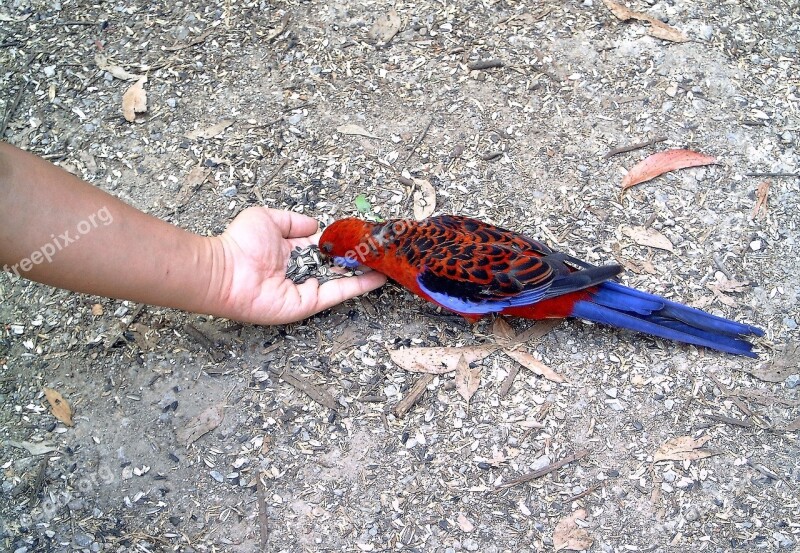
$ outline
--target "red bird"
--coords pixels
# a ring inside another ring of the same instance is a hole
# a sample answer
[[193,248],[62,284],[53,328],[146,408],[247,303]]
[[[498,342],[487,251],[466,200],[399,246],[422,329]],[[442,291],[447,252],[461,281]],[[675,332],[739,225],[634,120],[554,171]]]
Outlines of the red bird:
[[361,264],[383,273],[420,297],[461,315],[473,322],[488,314],[495,313],[534,319],[575,317],[735,354],[757,357],[745,336],[763,336],[763,331],[756,327],[731,321],[660,297],[621,285],[613,280],[622,270],[620,265],[595,266],[555,251],[544,244],[508,230],[467,217],[442,215],[421,221],[399,219],[376,223],[350,218],[336,221],[324,230],[319,242],[321,251],[340,264],[352,268]]

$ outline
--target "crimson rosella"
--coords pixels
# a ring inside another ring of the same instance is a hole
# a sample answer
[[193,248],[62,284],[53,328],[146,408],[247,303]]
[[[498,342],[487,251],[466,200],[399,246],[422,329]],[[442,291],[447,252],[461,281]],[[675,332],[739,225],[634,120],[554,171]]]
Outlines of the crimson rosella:
[[350,218],[336,221],[325,229],[319,241],[321,251],[340,264],[351,268],[362,265],[382,273],[422,298],[463,316],[473,322],[486,315],[494,313],[534,319],[575,317],[735,354],[756,357],[746,336],[763,336],[763,331],[757,327],[732,321],[619,284],[613,280],[623,269],[618,265],[595,266],[554,250],[546,245],[517,233],[467,217],[442,215],[419,221],[399,219],[376,223]]

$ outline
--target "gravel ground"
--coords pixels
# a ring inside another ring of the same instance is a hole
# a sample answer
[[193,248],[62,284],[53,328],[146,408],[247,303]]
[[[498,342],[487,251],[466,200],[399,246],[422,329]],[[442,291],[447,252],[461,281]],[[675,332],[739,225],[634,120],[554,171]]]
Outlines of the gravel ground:
[[[482,384],[468,405],[456,392],[452,374],[436,375],[405,415],[396,407],[421,378],[393,364],[388,351],[410,346],[468,347],[495,343],[491,320],[472,326],[438,311],[391,285],[294,326],[259,327],[55,290],[3,274],[0,278],[0,440],[0,549],[7,551],[438,551],[525,552],[567,547],[597,551],[790,551],[800,539],[797,351],[800,287],[798,143],[800,139],[800,8],[796,2],[633,0],[627,5],[680,29],[689,40],[681,43],[653,38],[647,21],[619,21],[601,0],[529,3],[498,1],[428,2],[376,2],[110,2],[8,0],[0,6],[0,137],[57,163],[147,212],[199,233],[218,233],[245,207],[261,204],[306,213],[325,222],[357,213],[355,198],[362,193],[379,216],[411,216],[415,178],[428,180],[436,192],[436,212],[476,216],[524,232],[592,262],[625,264],[627,283],[766,329],[756,362],[570,320],[522,347],[567,381],[556,383],[522,368],[508,391],[504,380],[521,366],[498,351],[480,361]],[[623,172],[657,150],[684,147],[715,156],[720,164],[674,172],[620,194]],[[145,74],[148,109],[131,122],[122,117],[122,98],[132,79]],[[43,394],[45,386],[59,391],[75,410],[73,428],[54,419]],[[640,245],[624,230],[643,226],[669,239],[672,251]],[[759,185],[768,180],[767,208],[752,217]],[[605,158],[613,148],[661,139],[645,147]],[[683,436],[687,451],[664,455]],[[513,319],[517,332],[530,325]]]

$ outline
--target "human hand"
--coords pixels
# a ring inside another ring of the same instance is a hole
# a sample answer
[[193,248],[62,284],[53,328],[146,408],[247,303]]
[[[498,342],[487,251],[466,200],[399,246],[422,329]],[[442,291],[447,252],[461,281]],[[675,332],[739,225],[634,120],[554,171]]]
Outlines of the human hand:
[[351,298],[378,288],[386,282],[386,276],[376,272],[328,281],[321,285],[313,278],[301,284],[296,284],[285,277],[290,252],[297,246],[304,247],[318,242],[318,222],[314,219],[297,213],[252,206],[239,214],[221,236],[212,239],[216,250],[214,259],[221,260],[222,267],[214,267],[214,271],[220,271],[220,278],[212,278],[212,282],[220,283],[218,289],[210,291],[217,297],[208,298],[211,305],[217,307],[209,312],[239,321],[260,324],[280,324],[298,321]]

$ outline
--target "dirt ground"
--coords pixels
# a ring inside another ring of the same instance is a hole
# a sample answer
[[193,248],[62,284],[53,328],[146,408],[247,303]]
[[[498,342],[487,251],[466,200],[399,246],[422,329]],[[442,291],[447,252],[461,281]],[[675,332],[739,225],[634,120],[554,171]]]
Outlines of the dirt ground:
[[[4,551],[306,551],[529,552],[567,547],[597,551],[794,551],[800,538],[800,392],[796,344],[800,316],[800,179],[799,4],[794,1],[631,0],[626,4],[686,33],[686,43],[654,38],[649,22],[617,19],[603,1],[531,2],[490,1],[350,2],[110,2],[8,0],[0,5],[0,106],[5,140],[45,157],[143,210],[198,233],[217,234],[245,207],[260,204],[309,214],[324,223],[358,213],[354,199],[361,193],[381,217],[412,215],[414,178],[429,180],[436,192],[436,212],[476,216],[525,233],[591,262],[625,264],[624,282],[766,329],[755,361],[571,320],[521,348],[567,380],[561,384],[540,377],[498,352],[479,362],[482,384],[468,406],[454,388],[452,373],[434,377],[417,404],[401,417],[395,408],[420,378],[391,362],[388,351],[407,346],[467,347],[495,343],[491,320],[468,326],[390,285],[296,325],[261,327],[56,290],[5,274],[0,277],[0,467],[0,549]],[[675,171],[620,194],[624,171],[651,153],[684,147],[717,157],[718,165]],[[146,76],[147,109],[129,123],[122,115],[122,96],[133,82],[126,73]],[[57,389],[74,409],[74,427],[53,417],[42,389]],[[638,226],[661,234],[671,250],[640,245],[630,234]],[[693,445],[672,460],[656,455],[682,437]],[[759,184],[769,181],[766,207],[753,216]],[[612,149],[648,141],[650,145],[606,158]],[[547,467],[548,475],[515,481]],[[521,369],[506,394],[505,379]],[[482,70],[471,63],[499,59]],[[530,323],[510,320],[518,332]]]

